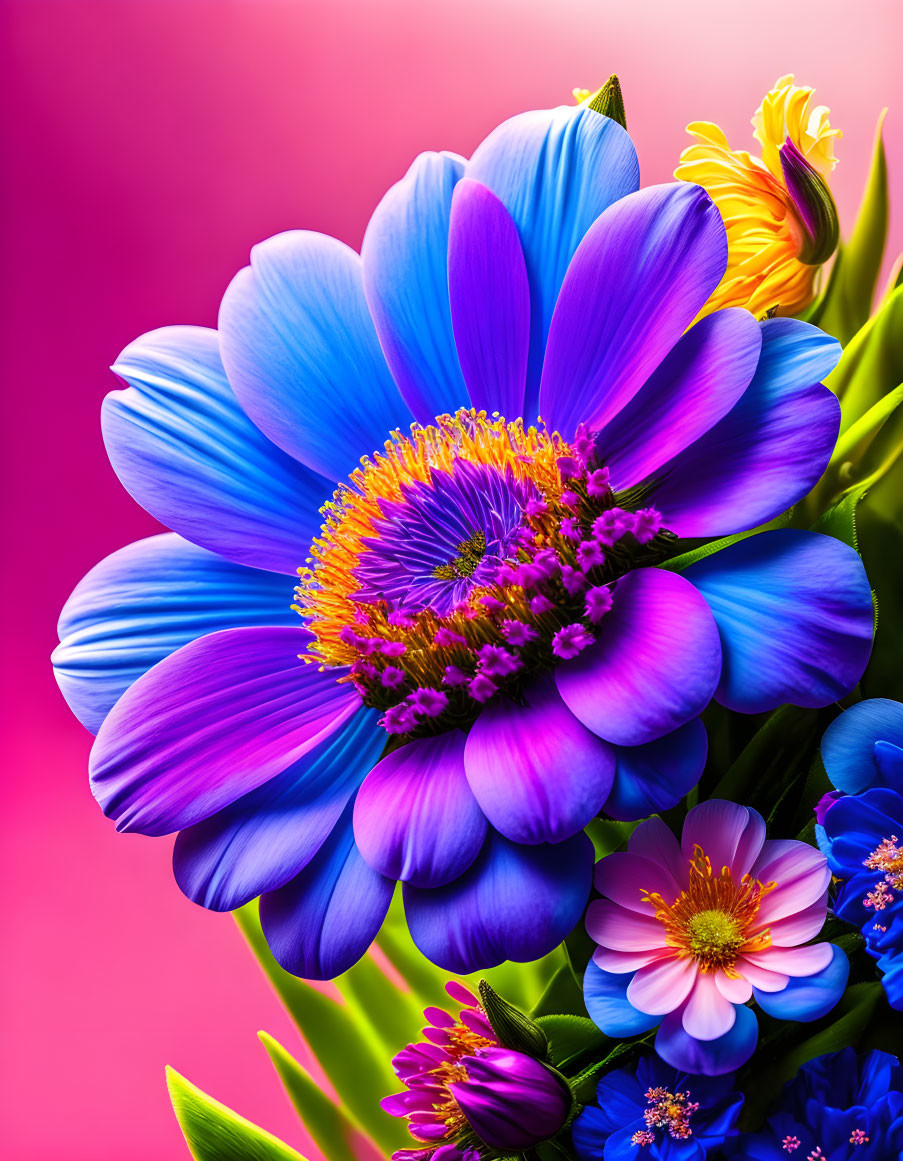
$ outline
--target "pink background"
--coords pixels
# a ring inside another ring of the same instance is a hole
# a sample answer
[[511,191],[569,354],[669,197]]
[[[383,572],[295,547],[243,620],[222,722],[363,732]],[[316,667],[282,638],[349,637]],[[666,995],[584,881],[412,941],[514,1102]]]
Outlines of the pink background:
[[[844,132],[835,187],[842,215],[849,224],[864,176],[875,116],[886,103],[895,196],[903,199],[899,50],[903,9],[893,0],[857,5],[826,0],[750,5],[729,2],[462,0],[446,4],[416,0],[245,0],[7,1],[0,14],[5,138],[2,304],[3,495],[14,502],[2,543],[5,788],[3,799],[3,1058],[0,1062],[0,1142],[9,1161],[166,1161],[187,1157],[162,1085],[164,1063],[171,1063],[202,1087],[300,1148],[306,1142],[254,1033],[263,1026],[292,1048],[298,1041],[228,917],[207,914],[182,898],[169,875],[169,842],[117,836],[93,803],[84,775],[90,738],[67,712],[48,668],[56,613],[75,581],[101,556],[156,527],[119,486],[103,455],[97,407],[115,380],[106,369],[123,345],[142,331],[171,322],[214,323],[220,294],[257,239],[297,225],[327,231],[357,247],[372,206],[419,149],[448,148],[467,154],[495,123],[520,109],[567,102],[573,85],[594,86],[618,70],[646,183],[669,179],[691,118],[718,120],[737,144],[747,144],[748,119],[766,88],[785,70],[816,86]],[[891,249],[903,246],[903,222],[893,223]]]

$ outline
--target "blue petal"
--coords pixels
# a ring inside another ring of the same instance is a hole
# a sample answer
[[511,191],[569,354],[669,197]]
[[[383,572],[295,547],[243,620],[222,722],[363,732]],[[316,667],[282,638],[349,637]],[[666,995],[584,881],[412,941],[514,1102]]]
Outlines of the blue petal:
[[273,442],[308,467],[335,481],[346,478],[362,457],[382,448],[391,430],[409,423],[410,415],[387,368],[364,296],[359,255],[330,236],[294,230],[269,239],[252,248],[251,265],[238,273],[228,288],[221,306],[219,322],[223,362],[237,398],[251,419]]
[[416,739],[387,755],[368,775],[354,804],[354,829],[358,847],[369,864],[387,876],[423,887],[438,887],[460,877],[475,860],[483,844],[489,826],[467,782],[464,764],[465,735],[459,730],[449,730],[435,737]]
[[283,575],[240,566],[169,533],[144,539],[116,551],[93,568],[76,587],[62,610],[58,627],[60,644],[51,656],[57,682],[71,709],[86,728],[95,734],[112,706],[129,686],[156,663],[192,639],[220,629],[254,625],[299,625],[297,615],[290,610],[291,581]]
[[822,740],[821,751],[826,771],[834,786],[848,794],[857,794],[871,787],[886,786],[903,793],[903,771],[899,771],[889,762],[878,764],[876,746],[879,742],[891,743],[895,748],[903,747],[903,706],[899,702],[877,698],[860,702],[844,712],[829,726]]
[[490,830],[483,850],[473,866],[460,878],[443,888],[427,889],[404,885],[405,909],[412,938],[426,956],[443,969],[461,974],[494,967],[507,959],[524,963],[543,957],[561,942],[579,921],[589,895],[593,864],[592,845],[583,833],[557,845],[519,846]]
[[663,1020],[656,1037],[655,1049],[660,1057],[675,1068],[708,1076],[719,1076],[734,1071],[752,1057],[758,1038],[758,1025],[754,1013],[745,1005],[735,1005],[736,1019],[731,1029],[722,1036],[710,1041],[700,1041],[688,1035],[682,1025],[682,1008],[668,1014]]
[[503,123],[478,147],[466,169],[467,176],[485,184],[501,199],[518,227],[529,277],[531,298],[531,336],[524,418],[533,421],[538,413],[539,385],[545,345],[554,306],[569,262],[589,226],[608,206],[639,187],[639,170],[633,143],[620,125],[584,107],[561,107],[521,114]]
[[214,911],[229,911],[286,883],[309,863],[332,831],[347,804],[372,766],[377,762],[385,742],[384,732],[377,726],[377,711],[359,711],[350,721],[288,769],[209,818],[178,833],[173,854],[175,877],[182,891],[195,902]]
[[656,1015],[651,1016],[634,1008],[627,998],[627,988],[636,973],[615,974],[602,970],[590,959],[584,975],[584,1001],[590,1018],[606,1035],[615,1038],[629,1037],[643,1033],[658,1024],[661,1017]]
[[382,925],[394,890],[394,882],[375,871],[364,861],[353,842],[352,809],[350,802],[330,837],[309,864],[286,885],[261,897],[260,918],[265,937],[274,957],[286,971],[306,979],[332,979],[352,967],[366,952]]
[[124,349],[112,369],[130,384],[129,389],[111,392],[104,401],[100,420],[110,461],[125,488],[154,517],[189,540],[236,562],[293,574],[307,556],[311,540],[320,528],[319,509],[332,490],[327,481],[291,459],[265,438],[240,407],[223,371],[216,332],[202,327],[166,327],[142,336]]
[[861,676],[870,654],[873,624],[871,591],[861,560],[853,548],[833,538],[806,531],[782,529],[747,538],[700,561],[682,574],[702,592],[714,613],[722,643],[724,664],[715,699],[730,709],[753,714],[787,703],[808,707],[822,707],[849,693]]
[[464,170],[464,160],[449,153],[424,153],[417,157],[403,179],[390,188],[375,210],[366,231],[361,252],[364,289],[382,349],[403,398],[419,423],[432,423],[436,416],[468,405],[469,401],[454,342],[450,312],[448,266],[449,222],[453,191]]
[[592,1106],[584,1108],[571,1127],[573,1146],[580,1161],[602,1161],[605,1144],[611,1131],[603,1110]]
[[763,992],[754,987],[753,995],[764,1012],[778,1019],[807,1022],[819,1019],[834,1008],[844,991],[849,973],[849,963],[845,954],[838,946],[832,945],[832,961],[821,971],[808,977],[792,977],[784,989],[778,992]]
[[660,469],[660,483],[653,494],[667,527],[683,538],[718,536],[753,528],[776,517],[808,493],[823,473],[835,445],[840,419],[840,406],[834,394],[818,382],[837,364],[841,346],[817,328],[794,319],[782,318],[761,322],[763,350],[752,382],[730,412],[706,434]]
[[637,820],[672,807],[696,785],[705,765],[707,753],[707,733],[700,719],[695,718],[677,730],[653,742],[634,747],[615,747],[616,768],[613,786],[604,806],[605,813],[616,820]]

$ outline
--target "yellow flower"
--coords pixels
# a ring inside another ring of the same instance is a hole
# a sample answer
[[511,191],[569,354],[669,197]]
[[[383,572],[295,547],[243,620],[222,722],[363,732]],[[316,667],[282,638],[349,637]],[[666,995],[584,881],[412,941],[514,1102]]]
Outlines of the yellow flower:
[[832,147],[841,131],[831,128],[826,107],[812,105],[813,89],[795,85],[792,74],[779,79],[753,116],[754,137],[761,146],[761,158],[742,150],[732,150],[722,129],[708,122],[693,122],[686,129],[698,142],[683,150],[675,177],[704,186],[720,210],[728,235],[728,263],[726,273],[702,313],[730,306],[743,306],[758,316],[775,312],[786,315],[800,312],[814,299],[817,271],[835,250],[839,234],[836,210],[826,181],[836,163]]

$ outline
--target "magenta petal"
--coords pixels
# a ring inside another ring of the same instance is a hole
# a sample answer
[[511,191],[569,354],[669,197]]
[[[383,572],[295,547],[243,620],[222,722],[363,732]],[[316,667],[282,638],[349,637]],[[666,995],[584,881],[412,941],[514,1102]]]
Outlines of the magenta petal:
[[812,975],[823,970],[831,963],[833,955],[833,945],[829,943],[821,943],[799,947],[770,947],[761,952],[746,952],[744,958],[755,965],[772,972],[792,977],[804,977]]
[[598,431],[632,398],[679,339],[719,281],[727,263],[727,244],[721,216],[705,191],[695,185],[676,183],[643,189],[620,200],[598,217],[577,249],[564,279],[551,323],[540,391],[540,411],[548,427],[570,439],[581,422]]
[[661,894],[670,904],[683,890],[669,869],[651,857],[640,856],[630,851],[609,854],[597,863],[595,873],[595,885],[597,890],[620,906],[638,914],[652,916],[655,910],[653,904],[643,901],[644,892]]
[[336,682],[337,670],[326,673],[298,659],[311,637],[301,628],[242,628],[214,633],[187,644],[153,667],[126,691],[107,716],[92,749],[90,767],[92,790],[107,815],[117,820],[117,829],[155,835],[167,834],[202,820],[278,774],[341,726],[361,704],[355,689]]
[[674,883],[679,885],[675,894],[687,887],[689,878],[688,865],[677,840],[670,828],[659,818],[650,818],[635,829],[628,840],[628,852],[655,862],[668,872]]
[[827,890],[824,890],[814,903],[781,919],[768,921],[768,925],[771,935],[772,945],[786,947],[796,946],[817,936],[824,925],[827,914]]
[[453,328],[460,365],[472,404],[491,413],[496,410],[511,420],[522,416],[530,336],[530,292],[522,247],[516,227],[502,202],[485,186],[466,177],[457,184],[452,201],[448,249],[448,284]]
[[730,869],[735,882],[739,881],[751,868],[759,855],[765,840],[765,821],[756,810],[715,798],[692,808],[685,819],[682,837],[682,850],[686,859],[691,860],[696,845],[700,846],[711,862],[714,873],[719,874],[723,866]]
[[619,951],[646,951],[665,948],[667,931],[659,920],[625,908],[607,899],[600,899],[592,902],[587,910],[586,921],[586,930],[594,942],[606,948]]
[[610,470],[612,486],[618,490],[632,487],[691,444],[727,414],[752,379],[761,349],[761,333],[755,318],[744,309],[732,308],[704,317],[682,336],[640,390],[601,431],[598,444],[601,459]]
[[779,920],[803,910],[819,900],[829,885],[831,875],[825,855],[818,849],[797,840],[769,840],[750,871],[753,876],[763,882],[775,882],[777,887],[762,899],[758,918],[763,924]]
[[471,865],[482,847],[488,824],[467,782],[464,764],[465,735],[454,729],[434,737],[415,740],[385,756],[365,778],[354,805],[354,831],[358,847],[369,864],[386,876],[423,887],[438,887],[455,879]]
[[717,629],[708,605],[693,586],[676,574],[657,569],[641,569],[629,573],[617,583],[613,607],[604,620],[598,641],[573,661],[564,663],[556,671],[557,688],[574,715],[600,737],[619,745],[630,746],[653,741],[698,716],[711,699],[720,677],[721,651]]
[[521,843],[558,842],[578,832],[599,812],[608,796],[614,774],[615,760],[612,748],[579,722],[563,702],[550,674],[532,683],[525,691],[523,705],[497,697],[482,712],[468,735],[465,753],[467,778],[479,805],[494,827],[507,837]]
[[679,958],[675,954],[672,958],[660,960],[638,971],[627,988],[627,999],[637,1009],[650,1015],[663,1015],[679,1007],[691,992],[699,970],[693,960]]

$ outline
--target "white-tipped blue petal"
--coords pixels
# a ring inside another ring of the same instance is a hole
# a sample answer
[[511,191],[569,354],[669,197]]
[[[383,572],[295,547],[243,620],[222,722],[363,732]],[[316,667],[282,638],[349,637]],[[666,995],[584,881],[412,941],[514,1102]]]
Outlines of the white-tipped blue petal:
[[56,679],[71,709],[86,728],[95,734],[111,708],[126,689],[156,663],[193,639],[218,630],[246,626],[277,625],[300,626],[297,614],[291,611],[292,580],[280,574],[236,565],[171,533],[140,540],[114,552],[93,568],[76,587],[62,611],[58,628],[60,643],[52,656]]
[[410,414],[387,367],[364,296],[360,258],[352,249],[335,239],[314,232],[290,230],[253,247],[250,265],[239,272],[227,289],[220,309],[219,324],[223,362],[236,396],[251,419],[275,444],[304,464],[332,480],[345,479],[362,457],[382,448],[392,428],[410,423]]
[[361,253],[364,289],[384,355],[402,395],[418,422],[431,423],[438,414],[451,413],[469,403],[452,332],[448,279],[449,220],[453,191],[464,170],[464,160],[452,154],[427,152],[417,157],[403,179],[390,188],[376,209],[366,230]]
[[476,150],[466,169],[467,176],[487,185],[502,201],[518,227],[530,282],[531,306],[531,334],[525,416],[529,420],[536,419],[543,355],[553,310],[569,262],[589,226],[608,206],[639,187],[639,171],[634,145],[625,130],[615,122],[585,107],[561,107],[550,110],[532,111],[513,117],[496,128]]
[[129,389],[111,392],[104,401],[101,419],[104,439],[112,466],[127,490],[156,519],[189,540],[239,563],[291,574],[304,562],[311,540],[320,528],[319,508],[331,495],[330,483],[280,451],[251,422],[238,403],[222,368],[217,333],[205,327],[166,327],[144,335],[126,347],[112,369],[129,383]]

